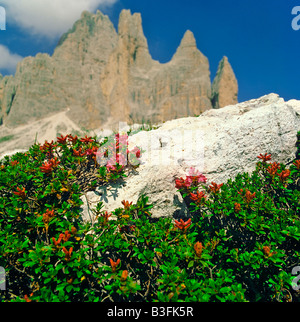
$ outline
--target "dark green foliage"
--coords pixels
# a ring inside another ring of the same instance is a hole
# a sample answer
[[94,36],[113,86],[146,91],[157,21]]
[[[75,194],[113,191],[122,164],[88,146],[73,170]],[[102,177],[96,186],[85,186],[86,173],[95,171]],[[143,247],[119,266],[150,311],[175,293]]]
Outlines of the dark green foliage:
[[123,167],[118,164],[113,170],[98,165],[92,154],[84,152],[99,148],[100,144],[89,138],[79,140],[74,138],[71,143],[61,136],[60,143],[33,145],[27,153],[19,153],[0,162],[0,265],[6,269],[7,289],[1,296],[6,301],[164,301],[234,302],[257,301],[299,301],[298,293],[292,289],[291,282],[294,277],[291,273],[294,266],[298,266],[300,248],[299,191],[300,161],[296,161],[287,171],[286,166],[264,161],[258,162],[256,170],[251,174],[244,173],[222,185],[208,185],[203,183],[181,190],[191,212],[191,221],[182,220],[173,222],[171,218],[151,218],[151,207],[146,196],[141,196],[135,205],[126,200],[111,214],[104,212],[101,202],[94,209],[96,218],[94,223],[85,223],[80,216],[81,196],[83,191],[93,190],[97,186],[120,180],[132,166]]

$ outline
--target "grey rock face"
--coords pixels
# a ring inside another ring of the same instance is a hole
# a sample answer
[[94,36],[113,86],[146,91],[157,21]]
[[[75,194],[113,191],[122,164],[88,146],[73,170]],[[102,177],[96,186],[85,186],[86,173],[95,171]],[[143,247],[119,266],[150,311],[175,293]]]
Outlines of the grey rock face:
[[84,11],[81,17],[68,32],[62,36],[52,56],[45,54],[39,54],[35,57],[27,57],[18,64],[15,76],[0,78],[0,123],[10,127],[24,125],[59,112],[68,111],[67,116],[79,126],[88,129],[96,129],[114,125],[121,121],[139,123],[143,121],[160,122],[176,118],[197,115],[211,108],[211,89],[209,65],[208,59],[197,49],[195,38],[191,31],[186,32],[179,47],[171,61],[165,65],[153,60],[149,53],[147,41],[143,33],[141,16],[137,13],[131,14],[130,10],[123,10],[120,16],[118,34],[107,16],[98,11],[95,15]]

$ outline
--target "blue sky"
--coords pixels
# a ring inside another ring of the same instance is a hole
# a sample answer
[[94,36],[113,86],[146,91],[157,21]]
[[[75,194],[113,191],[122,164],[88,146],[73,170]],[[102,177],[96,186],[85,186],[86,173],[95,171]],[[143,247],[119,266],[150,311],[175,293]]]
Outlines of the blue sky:
[[142,14],[144,32],[148,41],[150,53],[154,59],[164,63],[170,60],[179,45],[184,32],[189,29],[194,33],[199,50],[208,57],[210,63],[211,77],[215,76],[219,62],[225,54],[228,57],[237,77],[239,85],[239,101],[243,101],[271,93],[277,93],[286,100],[295,98],[300,100],[299,78],[300,74],[300,30],[296,31],[292,29],[292,20],[298,16],[292,14],[292,9],[296,6],[300,6],[300,0],[263,0],[259,1],[245,0],[89,0],[0,0],[0,5],[6,9],[6,30],[0,31],[0,71],[3,75],[14,74],[16,62],[27,56],[34,56],[39,52],[46,52],[51,55],[61,35],[70,28],[84,9],[95,13],[97,9],[108,15],[117,29],[120,11],[125,8]]

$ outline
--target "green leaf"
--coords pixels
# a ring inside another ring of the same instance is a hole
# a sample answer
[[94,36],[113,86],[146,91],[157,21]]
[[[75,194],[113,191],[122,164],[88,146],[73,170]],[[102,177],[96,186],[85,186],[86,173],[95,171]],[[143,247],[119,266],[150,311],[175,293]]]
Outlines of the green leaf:
[[232,289],[229,287],[224,287],[220,289],[220,293],[227,293]]
[[193,267],[194,265],[194,261],[193,260],[189,262],[188,267],[189,268]]

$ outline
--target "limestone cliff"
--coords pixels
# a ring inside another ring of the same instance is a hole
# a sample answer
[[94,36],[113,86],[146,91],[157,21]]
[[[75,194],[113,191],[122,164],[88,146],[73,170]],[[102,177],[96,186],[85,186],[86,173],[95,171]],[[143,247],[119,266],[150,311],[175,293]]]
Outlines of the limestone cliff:
[[238,94],[238,84],[235,75],[226,55],[221,61],[218,68],[217,74],[213,82],[212,87],[212,103],[214,108],[218,108],[236,104],[238,102],[237,98]]
[[[115,125],[120,121],[135,122],[150,121],[155,123],[181,117],[197,115],[212,108],[210,74],[208,59],[198,50],[194,36],[190,30],[186,32],[176,52],[170,62],[163,64],[153,60],[149,52],[147,40],[143,32],[141,15],[137,13],[131,14],[130,10],[123,10],[120,15],[118,33],[108,17],[99,11],[95,14],[84,11],[81,17],[68,32],[62,36],[52,56],[41,54],[26,58],[18,64],[15,76],[0,77],[0,125],[5,124],[8,128],[23,125],[56,113],[66,111],[67,115],[73,122],[86,129],[93,129]],[[222,92],[226,86],[226,77],[223,77],[214,91],[215,95]],[[219,108],[227,100],[221,100],[222,94],[219,98]],[[234,93],[228,93],[229,97],[237,94],[234,87]]]

